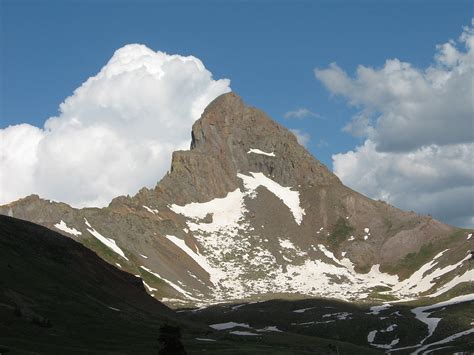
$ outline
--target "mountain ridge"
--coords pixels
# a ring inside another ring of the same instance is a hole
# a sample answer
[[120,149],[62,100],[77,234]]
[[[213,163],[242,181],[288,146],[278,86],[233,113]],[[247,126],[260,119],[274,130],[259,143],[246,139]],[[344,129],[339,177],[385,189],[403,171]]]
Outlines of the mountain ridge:
[[[344,186],[339,179],[298,144],[293,134],[257,109],[246,106],[236,94],[228,93],[217,98],[205,109],[201,117],[192,127],[191,150],[174,152],[170,170],[153,189],[142,189],[133,197],[117,197],[105,208],[76,209],[64,204],[46,201],[33,196],[0,207],[0,213],[32,221],[60,231],[65,235],[78,240],[94,250],[106,260],[146,279],[151,294],[169,304],[195,304],[270,297],[276,293],[342,298],[419,296],[449,283],[456,277],[453,270],[465,268],[466,262],[460,255],[473,248],[473,240],[466,237],[473,232],[446,225],[429,217],[399,210],[383,202],[372,200]],[[434,285],[419,292],[408,292],[423,278]],[[383,294],[375,291],[377,285],[384,288],[398,287],[405,292]],[[424,265],[427,270],[416,279],[409,280]],[[280,287],[266,285],[270,280],[280,280]],[[434,278],[435,266],[441,266],[441,276]],[[112,250],[114,246],[122,250],[127,260]],[[348,294],[343,288],[354,287],[358,292]],[[469,270],[461,275],[469,280]],[[70,234],[73,228],[82,235]],[[314,277],[323,281],[314,283]]]

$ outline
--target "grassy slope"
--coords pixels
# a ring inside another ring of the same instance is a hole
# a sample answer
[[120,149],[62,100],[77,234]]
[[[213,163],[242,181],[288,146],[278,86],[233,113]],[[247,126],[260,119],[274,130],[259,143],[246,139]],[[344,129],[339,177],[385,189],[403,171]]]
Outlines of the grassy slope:
[[[378,315],[369,314],[369,305],[360,305],[321,299],[309,299],[296,301],[276,300],[259,303],[248,304],[233,310],[231,305],[216,305],[203,310],[185,313],[189,319],[210,324],[230,322],[247,323],[254,329],[260,329],[269,326],[276,326],[286,334],[272,333],[274,337],[287,336],[304,336],[308,338],[322,338],[329,344],[344,344],[341,350],[360,354],[361,349],[368,346],[367,336],[370,331],[377,330],[382,330],[393,324],[398,324],[394,332],[378,333],[375,342],[383,344],[387,344],[396,338],[401,339],[396,347],[410,346],[418,343],[427,335],[427,326],[415,318],[411,310],[416,307],[439,302],[474,290],[467,285],[461,285],[448,295],[434,299],[412,302],[404,304],[393,304],[391,308],[383,311]],[[438,310],[432,316],[442,318],[436,331],[426,343],[431,343],[445,338],[453,334],[470,328],[473,317],[473,302],[468,302]],[[466,336],[448,345],[457,350],[473,350],[472,342],[474,337]],[[336,318],[324,317],[325,314],[344,312],[350,313],[350,319],[343,320],[327,323],[317,323]],[[293,310],[311,308],[302,313],[295,313]],[[343,347],[348,343],[352,343],[355,348]],[[313,321],[317,322],[313,324],[301,324]],[[357,352],[355,346],[361,347]],[[363,353],[369,353],[367,349]]]
[[[185,332],[201,334],[207,331],[205,326],[193,325],[178,319],[175,313],[146,294],[141,283],[138,279],[111,266],[82,245],[49,230],[30,223],[0,216],[0,347],[27,351],[62,352],[73,353],[85,350],[102,351],[149,351],[156,350],[158,346],[158,329],[164,323],[181,325]],[[112,310],[110,306],[121,311]]]

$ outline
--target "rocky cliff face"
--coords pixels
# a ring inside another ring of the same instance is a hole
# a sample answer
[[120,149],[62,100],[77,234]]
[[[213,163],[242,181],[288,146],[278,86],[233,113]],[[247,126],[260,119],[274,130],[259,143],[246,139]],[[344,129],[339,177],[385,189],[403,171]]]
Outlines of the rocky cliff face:
[[111,263],[143,278],[150,294],[168,304],[197,304],[236,300],[249,300],[299,295],[330,297],[346,299],[382,298],[398,299],[440,294],[474,278],[473,270],[469,270],[467,252],[474,248],[474,238],[470,238],[472,231],[451,227],[429,217],[399,210],[383,202],[371,200],[344,186],[339,179],[298,144],[293,134],[258,110],[245,105],[237,95],[230,93],[220,97],[210,104],[192,128],[191,150],[174,152],[170,172],[152,189],[143,189],[134,197],[118,197],[105,209],[88,208],[79,210],[64,204],[42,200],[37,196],[31,196],[0,208],[0,213],[35,222],[56,230],[83,243]]

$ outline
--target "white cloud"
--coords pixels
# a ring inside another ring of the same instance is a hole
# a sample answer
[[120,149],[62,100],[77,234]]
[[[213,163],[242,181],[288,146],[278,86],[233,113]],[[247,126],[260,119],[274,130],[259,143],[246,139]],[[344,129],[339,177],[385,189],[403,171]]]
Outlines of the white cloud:
[[188,149],[190,141],[190,131],[192,124],[200,115],[209,102],[221,94],[230,91],[229,79],[215,80],[199,59],[153,51],[142,45],[132,44],[119,49],[97,75],[90,78],[60,105],[60,114],[47,120],[43,129],[24,124],[10,127],[0,130],[1,145],[0,160],[0,202],[5,203],[32,193],[37,193],[43,197],[67,202],[75,206],[104,206],[114,197],[123,194],[134,194],[143,186],[153,187],[169,167],[172,151],[179,149]]
[[318,113],[313,112],[306,108],[297,108],[299,109],[293,111],[289,111],[284,114],[284,118],[289,119],[294,119],[313,118],[321,118],[321,117]]
[[[473,89],[472,85],[474,65],[474,36],[471,28],[466,28],[457,43],[453,41],[438,46],[433,65],[424,70],[416,68],[409,63],[394,59],[387,60],[382,68],[378,69],[362,66],[358,67],[354,78],[349,77],[337,64],[332,63],[329,68],[315,71],[316,76],[333,94],[345,96],[351,104],[362,109],[345,128],[356,135],[365,135],[375,143],[378,151],[408,151],[433,144],[444,145],[470,142],[473,138]],[[465,50],[457,48],[457,44],[464,45]]]
[[366,140],[365,144],[352,151],[345,153],[333,155],[333,167],[336,174],[345,184],[373,198],[388,201],[399,208],[416,211],[425,214],[430,214],[455,225],[473,225],[474,219],[474,211],[473,207],[474,199],[474,143],[451,145],[442,147],[434,145],[417,149],[409,153],[377,152],[374,141]]
[[306,147],[310,140],[310,135],[307,133],[299,129],[290,129],[290,130],[295,136],[299,144],[305,147]]
[[351,78],[335,64],[324,70],[315,70],[315,75],[333,94],[345,96],[350,104],[361,108],[344,130],[366,138],[365,144],[352,151],[333,156],[334,171],[345,184],[371,197],[385,200],[398,207],[432,215],[451,224],[465,226],[474,226],[474,155],[473,99],[474,39],[472,28],[465,28],[458,42],[453,41],[437,46],[433,64],[424,70],[415,68],[410,64],[396,59],[387,60],[383,68],[377,69],[359,66],[355,77]]

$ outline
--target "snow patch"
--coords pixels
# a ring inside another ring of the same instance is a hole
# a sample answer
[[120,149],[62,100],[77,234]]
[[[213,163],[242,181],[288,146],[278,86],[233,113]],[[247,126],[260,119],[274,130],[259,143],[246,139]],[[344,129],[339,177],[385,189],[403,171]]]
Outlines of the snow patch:
[[440,322],[441,318],[431,318],[430,316],[434,309],[438,309],[444,307],[460,303],[474,301],[474,293],[466,294],[467,295],[458,296],[446,301],[441,302],[431,305],[420,307],[415,308],[410,311],[415,314],[415,317],[428,326],[428,335],[417,345],[421,345],[430,337],[431,337],[437,327],[438,323]]
[[259,149],[252,148],[246,153],[248,154],[255,153],[253,154],[267,155],[265,156],[275,157],[275,153],[274,152],[268,153],[263,151]]
[[87,231],[102,243],[116,253],[128,261],[129,260],[125,255],[123,251],[117,246],[115,240],[103,236],[93,228],[92,227],[87,220],[88,219],[85,219],[85,223],[90,228],[87,228]]
[[282,248],[287,249],[292,249],[296,250],[296,248],[292,242],[290,240],[286,239],[284,240],[279,240],[279,243]]
[[261,329],[257,329],[257,332],[284,332],[280,330],[275,326],[268,326],[266,327]]
[[256,190],[259,186],[263,186],[278,197],[290,210],[292,213],[296,223],[300,226],[305,212],[300,206],[299,191],[292,191],[290,187],[284,187],[267,177],[262,173],[257,173],[251,172],[251,177],[240,173],[236,175],[241,179],[242,179],[246,190],[250,191],[255,197]]
[[160,212],[156,209],[153,209],[147,206],[143,205],[142,207],[143,207],[149,212],[153,214],[157,214]]
[[412,355],[416,355],[432,346],[437,345],[445,344],[453,341],[459,338],[469,334],[474,333],[474,328],[472,328],[458,333],[456,333],[441,340],[433,343],[428,344],[416,350]]
[[225,323],[219,323],[210,325],[211,328],[218,330],[225,330],[235,328],[235,327],[250,328],[249,324],[245,323],[227,322]]
[[253,333],[246,331],[231,331],[230,334],[241,336],[258,336],[258,334]]
[[[225,198],[216,198],[210,201],[202,203],[193,202],[183,206],[181,206],[174,204],[169,207],[174,212],[194,220],[193,222],[188,221],[187,224],[190,230],[193,231],[200,230],[206,232],[215,232],[221,229],[231,229],[238,226],[238,221],[243,218],[244,208],[244,195],[238,188],[232,192],[229,192]],[[208,214],[212,214],[212,223],[198,223],[197,220],[205,218]]]
[[[444,250],[438,254],[429,262],[423,265],[420,269],[415,272],[407,279],[400,282],[393,287],[392,291],[400,295],[415,295],[430,290],[435,284],[435,279],[436,279],[455,269],[471,257],[468,255],[457,263],[452,265],[448,265],[442,268],[438,268],[428,273],[432,269],[438,264],[437,260],[448,250]],[[450,288],[446,288],[444,292],[445,292]],[[436,293],[437,295],[441,293]]]
[[326,314],[322,315],[323,320],[325,318],[335,318],[338,320],[346,320],[351,319],[351,313],[345,312],[340,312],[336,313]]
[[389,304],[385,304],[381,305],[375,306],[370,307],[370,310],[368,314],[376,315],[380,314],[380,312],[387,309],[391,307],[391,305]]
[[179,293],[182,294],[189,299],[197,301],[199,301],[199,300],[191,296],[190,293],[185,290],[174,283],[168,280],[161,276],[157,273],[149,269],[144,266],[140,266],[140,268],[144,270],[165,282]]
[[468,270],[461,275],[457,275],[452,279],[448,282],[443,285],[434,293],[430,295],[427,296],[430,297],[436,297],[446,292],[463,282],[472,282],[474,279],[474,269],[470,269],[472,270]]
[[[398,338],[395,339],[388,344],[384,344],[376,343],[374,341],[376,336],[379,331],[378,330],[374,330],[368,333],[367,339],[368,343],[372,346],[383,349],[392,349],[392,347],[399,343],[400,339]],[[380,331],[382,333],[391,332],[398,326],[396,324],[392,325],[391,325],[385,329]]]
[[72,235],[76,236],[76,237],[82,234],[82,233],[74,228],[69,228],[63,220],[61,220],[61,221],[53,226],[57,228],[57,229]]
[[190,257],[204,270],[209,274],[211,282],[215,285],[217,285],[220,279],[224,276],[222,271],[209,265],[206,258],[197,252],[195,252],[186,245],[185,241],[176,237],[171,235],[167,235],[166,238],[176,245],[179,248],[183,251]]
[[318,307],[310,307],[308,308],[293,310],[294,313],[303,313],[307,311],[308,310],[314,309]]
[[159,290],[155,288],[154,288],[149,285],[143,280],[142,281],[144,285],[148,290],[149,292],[153,292]]

